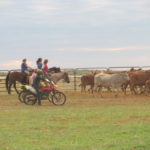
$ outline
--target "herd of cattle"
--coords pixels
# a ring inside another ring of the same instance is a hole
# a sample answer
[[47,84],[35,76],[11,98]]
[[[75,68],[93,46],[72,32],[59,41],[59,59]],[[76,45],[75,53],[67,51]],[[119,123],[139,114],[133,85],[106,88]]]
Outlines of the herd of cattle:
[[149,94],[150,90],[150,70],[136,70],[132,69],[129,71],[122,71],[118,72],[110,71],[103,71],[99,70],[93,71],[89,74],[83,75],[81,78],[81,82],[80,87],[81,85],[81,92],[86,91],[86,86],[90,86],[89,92],[90,90],[93,94],[94,91],[99,91],[102,97],[102,89],[105,88],[114,93],[115,95],[116,96],[119,91],[122,90],[126,96],[127,87],[128,89],[128,86],[132,94],[135,94],[144,93],[147,95]]

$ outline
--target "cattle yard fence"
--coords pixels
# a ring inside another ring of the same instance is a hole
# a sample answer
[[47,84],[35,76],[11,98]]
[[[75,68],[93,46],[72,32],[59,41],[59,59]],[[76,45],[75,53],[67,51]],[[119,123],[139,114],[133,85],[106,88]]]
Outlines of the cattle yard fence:
[[[80,80],[82,75],[83,75],[93,72],[91,71],[99,70],[116,71],[128,71],[132,68],[136,69],[149,70],[150,70],[150,66],[129,66],[125,67],[98,67],[82,68],[63,68],[62,71],[68,72],[70,80],[70,83],[65,83],[63,80],[58,83],[58,85],[60,88],[60,90],[67,91],[80,91],[81,89],[80,85],[81,81]],[[7,92],[6,89],[5,85],[5,81],[6,75],[7,75],[9,71],[17,71],[20,69],[17,69],[13,70],[0,70],[0,92]],[[17,83],[17,87],[19,88],[20,87],[20,83]],[[11,91],[14,92],[14,90]]]

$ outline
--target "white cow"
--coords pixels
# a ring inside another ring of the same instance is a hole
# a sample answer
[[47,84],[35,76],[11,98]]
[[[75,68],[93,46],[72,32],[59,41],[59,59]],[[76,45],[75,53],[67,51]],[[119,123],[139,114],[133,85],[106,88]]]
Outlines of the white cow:
[[[100,93],[102,97],[102,87],[108,88],[112,88],[111,89],[114,93],[116,88],[119,93],[119,89],[121,89],[122,85],[129,81],[129,77],[127,73],[113,74],[109,74],[101,73],[94,76],[94,88],[95,92],[98,88],[99,86],[100,88]],[[114,95],[117,96],[117,93]]]

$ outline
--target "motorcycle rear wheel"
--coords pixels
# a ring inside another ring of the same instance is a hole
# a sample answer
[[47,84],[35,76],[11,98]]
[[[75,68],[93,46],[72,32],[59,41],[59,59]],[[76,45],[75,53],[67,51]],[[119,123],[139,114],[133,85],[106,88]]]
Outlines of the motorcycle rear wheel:
[[24,103],[27,105],[34,105],[37,101],[37,96],[30,92],[26,92],[23,97]]
[[24,103],[24,94],[26,94],[26,91],[22,91],[18,94],[18,98],[21,103]]

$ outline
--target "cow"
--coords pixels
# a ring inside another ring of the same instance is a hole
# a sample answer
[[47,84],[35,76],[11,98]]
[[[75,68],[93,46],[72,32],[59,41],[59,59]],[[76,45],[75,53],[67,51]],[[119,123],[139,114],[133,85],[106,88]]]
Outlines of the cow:
[[[110,74],[115,74],[128,73],[128,71],[114,71],[106,70],[108,71],[104,70],[96,70],[92,72],[94,75],[101,73]],[[121,90],[122,88],[122,90],[125,94],[126,96],[126,91],[129,84],[129,81],[123,84],[122,85]],[[109,89],[108,87],[108,91],[111,91],[110,87]],[[99,91],[99,90],[98,89],[98,91]]]
[[145,91],[144,91],[148,97],[150,94],[150,80],[147,80],[145,84]]
[[[122,85],[129,81],[129,77],[127,73],[113,74],[100,73],[100,74],[95,75],[94,80],[94,91],[96,91],[98,87],[101,87],[100,90],[101,97],[103,97],[102,94],[102,87],[109,88],[111,88],[112,92],[116,92],[115,91],[116,88],[118,92],[121,87],[122,89]],[[116,95],[114,96],[117,96],[117,92]],[[124,94],[126,94],[125,91]]]
[[90,88],[89,91],[90,89],[93,94],[94,80],[94,74],[90,73],[92,74],[87,74],[82,76],[81,78],[81,82],[80,87],[81,85],[81,92],[85,92],[86,90],[86,86],[88,86],[89,84]]
[[137,94],[138,94],[136,90],[137,85],[138,86],[141,87],[145,86],[147,80],[150,80],[150,70],[138,70],[140,71],[136,71],[130,72],[128,73],[130,80],[130,88],[132,93]]

